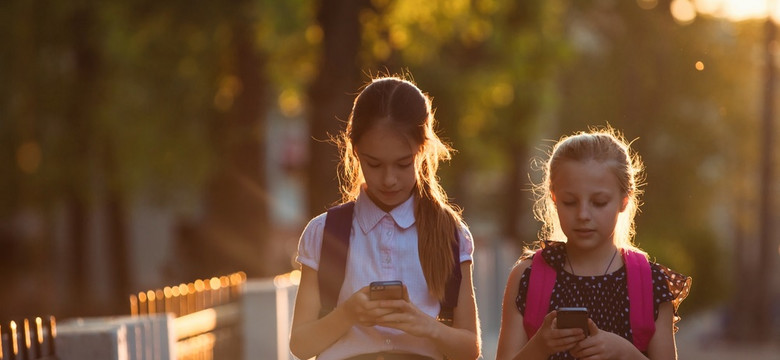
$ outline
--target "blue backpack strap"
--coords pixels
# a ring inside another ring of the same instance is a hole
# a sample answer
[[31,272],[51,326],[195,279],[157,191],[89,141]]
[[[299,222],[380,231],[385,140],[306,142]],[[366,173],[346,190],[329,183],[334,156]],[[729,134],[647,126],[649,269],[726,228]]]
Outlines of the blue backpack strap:
[[449,326],[452,326],[454,318],[454,309],[458,303],[459,291],[462,278],[462,274],[460,266],[460,239],[458,229],[456,228],[455,233],[455,237],[451,247],[454,261],[451,275],[445,285],[445,296],[441,303],[441,308],[437,320]]
[[345,275],[345,271],[350,240],[353,213],[355,201],[342,204],[328,209],[324,227],[318,274],[318,281],[321,307],[319,316],[323,317],[329,313],[335,308]]

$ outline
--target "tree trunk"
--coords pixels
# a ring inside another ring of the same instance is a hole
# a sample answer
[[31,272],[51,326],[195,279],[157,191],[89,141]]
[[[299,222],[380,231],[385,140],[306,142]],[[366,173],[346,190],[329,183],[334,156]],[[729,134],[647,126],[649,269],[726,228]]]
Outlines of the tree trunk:
[[237,1],[227,20],[231,23],[233,60],[228,72],[234,75],[237,83],[232,105],[223,117],[216,119],[218,158],[222,160],[212,178],[206,191],[206,214],[203,223],[191,225],[185,223],[180,230],[179,246],[188,259],[185,274],[181,274],[182,280],[223,275],[237,271],[244,271],[249,277],[262,277],[278,273],[280,269],[269,268],[272,259],[263,259],[264,242],[274,240],[269,238],[268,210],[269,198],[266,177],[265,125],[267,108],[267,80],[263,72],[266,60],[254,40],[252,10],[248,1]]
[[319,2],[317,19],[323,31],[322,55],[319,66],[319,72],[310,89],[309,96],[311,105],[310,120],[310,134],[312,139],[309,150],[309,169],[307,189],[308,193],[308,215],[313,216],[322,212],[330,205],[339,200],[337,175],[338,153],[336,147],[327,141],[329,137],[337,134],[343,127],[342,121],[347,120],[356,91],[360,85],[360,69],[357,62],[361,41],[361,28],[358,17],[361,10],[368,7],[370,2],[366,0],[334,0]]
[[776,256],[776,246],[773,231],[773,178],[774,128],[773,124],[775,111],[774,106],[776,73],[773,47],[777,37],[777,28],[772,18],[768,16],[765,26],[765,76],[761,135],[761,164],[759,194],[760,203],[759,212],[759,256],[756,265],[756,286],[752,291],[755,303],[752,307],[752,329],[754,339],[767,340],[771,332],[771,320],[770,291],[774,272],[773,260]]
[[70,176],[66,199],[68,206],[70,237],[73,242],[71,259],[73,271],[73,285],[70,297],[74,300],[76,313],[87,316],[99,313],[91,296],[93,288],[89,282],[89,271],[88,264],[93,263],[88,256],[90,248],[88,238],[89,212],[87,186],[89,179],[89,166],[91,155],[91,145],[94,139],[94,133],[92,126],[97,88],[100,59],[94,37],[96,20],[93,7],[88,2],[76,7],[70,20],[71,39],[75,61],[74,70],[75,89],[67,116],[68,122],[73,134],[78,134],[79,139],[72,142],[73,148],[69,149],[72,164],[80,164]]

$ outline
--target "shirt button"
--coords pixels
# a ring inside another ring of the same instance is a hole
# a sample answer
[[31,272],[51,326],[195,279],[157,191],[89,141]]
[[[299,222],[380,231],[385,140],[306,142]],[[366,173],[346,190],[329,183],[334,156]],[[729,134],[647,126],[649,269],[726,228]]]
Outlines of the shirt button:
[[385,342],[386,345],[391,345],[392,343],[393,342],[389,339],[386,339]]
[[389,231],[387,231],[386,234],[387,236],[391,236],[392,233]]

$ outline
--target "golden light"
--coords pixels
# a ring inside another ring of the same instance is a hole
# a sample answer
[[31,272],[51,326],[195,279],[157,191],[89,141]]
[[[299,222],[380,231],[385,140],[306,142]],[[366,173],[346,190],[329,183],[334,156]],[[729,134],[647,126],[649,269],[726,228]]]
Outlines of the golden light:
[[32,346],[30,335],[30,326],[29,319],[25,318],[23,321],[24,335],[24,339],[25,345],[27,349],[30,349]]
[[132,316],[136,316],[139,315],[138,300],[138,298],[134,295],[130,295],[129,298],[131,313]]
[[693,3],[689,0],[673,0],[670,5],[670,10],[673,17],[676,22],[683,25],[692,23],[695,19],[697,14],[696,9]]
[[205,290],[205,285],[203,280],[197,279],[194,284],[197,292],[201,292]]
[[228,111],[232,107],[234,99],[240,94],[243,89],[242,81],[237,77],[232,75],[228,75],[223,77],[220,81],[219,87],[214,97],[214,105],[217,110],[224,112]]
[[280,110],[284,116],[289,117],[294,117],[299,115],[303,112],[303,107],[301,97],[299,93],[294,90],[290,89],[286,89],[280,93],[277,101]]
[[389,32],[389,36],[390,42],[393,47],[397,49],[401,49],[407,47],[410,41],[410,36],[406,28],[406,27],[396,24],[390,26]]
[[32,141],[28,141],[20,145],[16,153],[17,164],[21,171],[27,174],[31,174],[36,172],[40,165],[42,157],[42,153],[40,145],[36,142]]
[[754,18],[763,18],[767,16],[771,16],[777,21],[780,17],[780,7],[777,3],[777,0],[694,0],[695,6],[700,13],[727,18],[734,21],[739,21]]
[[19,353],[18,345],[17,330],[17,326],[14,320],[10,322],[11,338],[11,346],[12,344],[11,354],[15,355]]
[[290,272],[290,279],[291,283],[297,286],[300,284],[301,275],[301,271],[299,270],[292,270],[294,271]]
[[321,27],[317,25],[312,25],[306,28],[305,37],[308,43],[314,45],[321,43],[323,36],[323,31]]
[[695,66],[696,70],[701,71],[705,70],[704,69],[704,65],[702,61],[697,61],[695,64]]
[[217,290],[219,289],[221,284],[219,278],[215,277],[214,277],[209,280],[210,289]]
[[490,90],[490,94],[491,100],[494,105],[499,107],[503,107],[508,105],[512,103],[514,99],[514,88],[510,83],[502,82],[493,85]]
[[658,5],[658,1],[656,0],[637,0],[637,3],[639,7],[645,10],[649,10],[653,9]]
[[43,329],[42,318],[36,316],[35,320],[36,324],[36,328],[37,340],[39,344],[43,344]]

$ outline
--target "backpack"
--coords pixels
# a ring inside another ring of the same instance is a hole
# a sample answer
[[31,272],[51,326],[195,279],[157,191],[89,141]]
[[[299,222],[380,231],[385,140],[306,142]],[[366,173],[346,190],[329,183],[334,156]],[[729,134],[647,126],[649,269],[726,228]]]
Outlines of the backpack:
[[[626,267],[629,300],[630,308],[630,325],[633,337],[633,343],[641,352],[647,352],[650,340],[655,332],[652,275],[648,260],[643,254],[629,250],[621,250]],[[540,248],[534,255],[532,259],[532,268],[526,298],[526,308],[523,320],[523,324],[529,340],[541,326],[549,309],[551,296],[556,280],[557,272],[542,257]]]
[[[318,274],[318,280],[321,305],[320,318],[331,312],[335,308],[345,275],[345,271],[355,202],[351,201],[328,209],[323,233],[323,237]],[[445,286],[445,296],[441,303],[441,309],[436,320],[451,326],[453,321],[453,309],[457,306],[460,284],[462,277],[459,258],[459,238],[456,230],[455,240],[452,245],[452,252],[455,260],[451,274]]]

